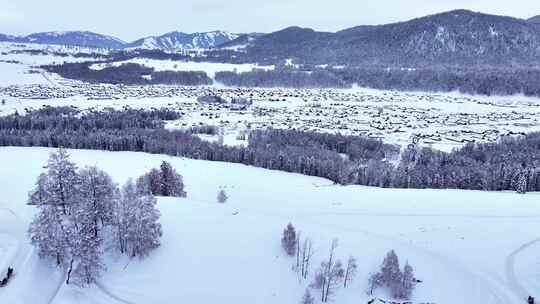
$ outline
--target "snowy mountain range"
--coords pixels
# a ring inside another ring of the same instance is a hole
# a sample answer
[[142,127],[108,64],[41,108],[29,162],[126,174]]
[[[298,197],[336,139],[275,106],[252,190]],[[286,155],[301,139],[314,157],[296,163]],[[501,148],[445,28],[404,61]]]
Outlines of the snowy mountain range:
[[67,31],[63,32],[48,32],[36,33],[25,36],[16,36],[0,34],[0,42],[30,43],[60,45],[91,47],[113,49],[160,49],[164,50],[181,49],[210,48],[233,40],[240,36],[239,34],[233,34],[223,31],[216,31],[201,33],[191,33],[191,34],[175,31],[159,36],[153,36],[142,38],[130,43],[125,42],[115,37],[86,31]]
[[36,33],[25,36],[13,36],[0,34],[0,41],[23,43],[49,44],[56,45],[69,45],[87,47],[105,48],[109,49],[122,48],[126,43],[120,39],[110,36],[95,33],[87,31],[65,31],[61,32],[46,32]]
[[149,49],[153,50],[204,49],[216,47],[236,50],[241,48],[247,51],[246,59],[255,62],[266,60],[280,61],[295,58],[298,62],[324,64],[330,63],[341,64],[402,64],[415,65],[419,63],[466,64],[480,64],[524,62],[540,62],[540,15],[526,20],[504,16],[498,16],[463,10],[455,10],[447,12],[426,16],[403,22],[372,26],[359,26],[336,32],[319,32],[308,28],[290,27],[268,34],[253,33],[249,34],[235,34],[224,31],[189,33],[174,31],[161,35],[145,37],[132,42],[126,42],[114,37],[86,31],[51,32],[36,33],[26,36],[15,36],[0,34],[0,41],[80,46],[113,49]]
[[128,44],[125,48],[148,49],[161,49],[165,50],[178,49],[204,49],[214,47],[233,40],[239,37],[241,35],[222,31],[216,31],[200,33],[191,33],[191,34],[175,31],[159,36],[155,36],[145,37]]
[[[504,16],[491,15],[465,10],[455,10],[438,14],[426,16],[403,22],[372,26],[358,26],[333,33],[329,32],[319,32],[309,28],[291,27],[253,39],[246,47],[247,53],[251,60],[259,61],[265,58],[276,60],[285,60],[292,58],[301,63],[320,64],[332,63],[350,65],[376,64],[417,66],[423,64],[448,64],[457,65],[484,64],[502,64],[540,62],[540,28],[534,23],[537,18],[527,20]],[[246,41],[239,41],[240,45]]]
[[527,19],[529,20],[526,20],[531,23],[538,24],[540,24],[540,15]]

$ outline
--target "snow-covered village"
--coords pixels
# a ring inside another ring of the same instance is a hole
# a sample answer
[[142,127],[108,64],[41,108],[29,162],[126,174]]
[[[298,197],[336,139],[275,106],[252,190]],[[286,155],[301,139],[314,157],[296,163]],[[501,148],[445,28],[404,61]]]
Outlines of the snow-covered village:
[[348,304],[534,304],[540,302],[540,15],[540,4],[530,0],[449,2],[412,0],[405,6],[395,0],[364,3],[348,0],[325,2],[303,0],[263,2],[198,0],[138,3],[129,17],[125,14],[127,2],[96,0],[82,10],[68,1],[0,0],[0,202],[0,304],[171,304],[175,303]]

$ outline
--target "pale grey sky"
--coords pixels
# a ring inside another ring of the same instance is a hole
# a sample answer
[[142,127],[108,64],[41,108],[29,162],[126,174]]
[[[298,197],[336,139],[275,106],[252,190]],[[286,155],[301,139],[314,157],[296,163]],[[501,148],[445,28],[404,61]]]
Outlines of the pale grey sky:
[[86,30],[112,35],[124,40],[129,41],[145,36],[159,34],[175,30],[187,32],[207,31],[220,29],[235,32],[269,32],[281,29],[287,26],[295,25],[328,31],[334,31],[362,24],[379,24],[406,20],[428,14],[461,8],[490,13],[525,18],[540,14],[540,0],[322,0],[167,0],[86,0],[0,0],[0,33],[15,34],[21,35],[41,31],[64,30]]

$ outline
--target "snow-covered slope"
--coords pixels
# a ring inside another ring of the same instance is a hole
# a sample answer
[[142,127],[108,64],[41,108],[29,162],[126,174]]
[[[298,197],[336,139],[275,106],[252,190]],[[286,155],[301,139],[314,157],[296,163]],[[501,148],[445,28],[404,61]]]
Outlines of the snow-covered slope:
[[50,44],[51,45],[65,45],[100,48],[113,49],[122,47],[125,43],[120,39],[110,36],[95,33],[87,31],[54,31],[52,32],[46,32],[36,33],[25,36],[18,36],[0,35],[0,41],[22,43]]
[[[443,190],[403,190],[331,185],[327,180],[246,166],[126,152],[70,151],[73,160],[79,165],[96,165],[110,173],[117,182],[124,183],[128,177],[135,177],[158,165],[163,159],[171,162],[184,177],[188,199],[159,199],[164,234],[162,246],[144,260],[131,260],[115,255],[107,257],[107,272],[98,286],[85,289],[60,284],[62,277],[58,271],[38,260],[24,236],[24,228],[31,219],[33,209],[25,205],[27,193],[46,162],[50,149],[36,148],[0,148],[0,184],[4,185],[0,202],[0,221],[9,224],[0,226],[0,265],[15,264],[16,276],[8,287],[0,290],[0,298],[8,303],[179,303],[298,303],[309,282],[303,281],[291,270],[293,259],[284,256],[280,247],[281,231],[290,220],[302,232],[302,236],[313,238],[316,253],[312,265],[317,265],[326,256],[332,239],[339,238],[338,257],[345,260],[350,254],[358,258],[358,276],[348,288],[337,291],[334,303],[367,303],[368,297],[365,293],[368,274],[378,268],[386,251],[394,248],[403,262],[407,261],[415,267],[416,274],[423,282],[416,287],[413,303],[522,303],[527,295],[537,293],[540,281],[537,275],[537,254],[540,244],[536,242],[540,228],[538,205],[539,194],[525,194]],[[218,188],[224,188],[230,197],[225,205],[216,204]],[[19,252],[13,261],[13,251]]]
[[161,49],[165,50],[186,49],[207,49],[236,39],[239,35],[223,31],[217,31],[201,33],[191,33],[191,34],[175,31],[159,36],[152,36],[143,38],[126,45],[127,48],[136,49]]
[[[38,67],[42,65],[55,64],[59,64],[67,62],[74,62],[91,61],[101,59],[98,57],[95,58],[91,57],[75,56],[76,54],[91,53],[98,53],[98,49],[83,47],[71,47],[56,45],[27,43],[29,44],[20,44],[9,42],[0,42],[0,87],[15,85],[40,85],[38,84],[48,85],[55,84],[60,78],[58,75],[49,73]],[[64,53],[63,55],[56,54],[57,52]],[[102,48],[100,52],[106,52]]]
[[205,49],[220,45],[238,38],[241,35],[231,33],[224,31],[217,31],[198,33],[186,33],[175,31],[158,36],[151,36],[139,39],[131,43],[127,43],[115,37],[95,33],[87,31],[65,31],[63,32],[56,31],[50,32],[35,33],[25,36],[16,36],[0,34],[0,42],[27,43],[89,47],[109,49],[119,49],[123,48],[132,49],[158,49],[165,50],[188,49]]

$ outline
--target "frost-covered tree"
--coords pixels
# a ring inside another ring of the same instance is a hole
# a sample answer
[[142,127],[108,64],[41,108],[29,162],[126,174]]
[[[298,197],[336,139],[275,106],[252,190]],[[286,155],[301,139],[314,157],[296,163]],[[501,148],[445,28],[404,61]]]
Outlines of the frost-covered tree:
[[49,182],[47,174],[43,173],[41,173],[38,177],[38,178],[36,182],[36,187],[32,190],[30,194],[29,193],[28,205],[37,205],[35,206],[41,205],[46,203],[46,199],[48,196],[48,192],[46,191],[49,191],[48,182]]
[[[73,244],[72,257],[68,271],[67,283],[73,277],[74,283],[78,285],[88,285],[94,283],[105,269],[102,259],[103,243],[103,236],[100,232],[99,226],[103,224],[97,220],[101,220],[98,216],[100,213],[96,206],[95,196],[84,197],[80,204],[73,209],[71,217],[77,224],[75,226],[76,232],[72,237],[71,243]],[[83,183],[86,187],[91,188],[90,184]]]
[[217,198],[217,202],[220,203],[225,203],[227,201],[228,197],[225,191],[226,190],[221,189],[218,193]]
[[67,274],[66,283],[69,284],[72,277],[78,284],[90,284],[97,277],[103,267],[100,261],[101,239],[98,235],[95,218],[96,214],[92,197],[81,191],[89,186],[77,171],[77,167],[69,160],[69,156],[65,150],[61,149],[51,154],[46,167],[47,171],[39,176],[35,189],[29,193],[29,204],[36,205],[40,210],[31,224],[29,231],[31,242],[38,248],[38,252],[41,257],[54,259],[57,266],[64,268]]
[[93,216],[95,234],[97,237],[100,227],[108,225],[113,222],[114,210],[114,203],[117,198],[118,194],[117,186],[113,182],[111,177],[105,172],[95,167],[87,167],[79,171],[81,182],[80,189],[80,193],[83,199],[89,204],[91,208],[89,211]]
[[309,288],[306,288],[305,292],[300,302],[300,304],[314,304],[315,300],[311,293]]
[[74,249],[74,238],[73,236],[76,232],[75,221],[70,219],[71,210],[78,204],[81,197],[78,192],[79,177],[77,173],[75,164],[69,160],[69,156],[65,150],[59,149],[57,152],[51,153],[46,167],[47,171],[39,176],[36,184],[36,188],[30,192],[28,202],[31,205],[35,205],[40,209],[30,226],[29,233],[32,244],[38,248],[38,254],[42,257],[46,257],[54,259],[58,267],[67,267],[73,255]]
[[69,160],[69,155],[65,149],[60,148],[57,152],[51,153],[46,167],[48,179],[49,197],[46,204],[60,207],[63,213],[66,215],[70,213],[70,208],[77,203],[80,197],[78,192],[79,176],[77,172],[77,166]]
[[305,238],[303,242],[303,244],[301,248],[301,265],[300,269],[301,273],[301,277],[304,279],[307,279],[311,262],[311,259],[314,254],[313,245],[313,244],[310,238]]
[[343,280],[345,271],[344,270],[342,262],[340,260],[336,260],[333,265],[329,268],[329,272],[327,273],[326,284],[326,290],[325,295],[324,302],[328,302],[329,299],[341,285]]
[[163,161],[160,167],[161,173],[160,171],[161,183],[161,195],[165,196],[182,197],[186,197],[186,193],[184,189],[183,179],[181,175],[177,173],[170,163]]
[[410,298],[415,287],[416,283],[414,276],[414,272],[412,267],[407,261],[406,263],[403,272],[402,283],[400,295],[401,298],[406,299],[410,299]]
[[35,188],[29,193],[28,204],[36,206],[38,211],[29,227],[29,237],[41,258],[51,260],[66,272],[66,284],[72,283],[83,286],[95,283],[105,269],[102,257],[104,250],[104,242],[112,237],[110,232],[114,231],[119,241],[122,252],[127,252],[131,255],[144,256],[152,249],[158,246],[162,227],[158,224],[159,213],[155,208],[156,200],[152,195],[136,189],[131,181],[125,186],[120,200],[118,190],[109,175],[97,168],[90,167],[79,170],[70,160],[66,150],[61,149],[50,155],[45,172],[38,177]]
[[373,291],[378,288],[384,286],[384,282],[382,276],[383,275],[379,272],[371,274],[368,280],[368,288],[366,292],[370,295],[373,295]]
[[136,182],[138,191],[140,191],[154,195],[170,197],[186,197],[185,187],[183,181],[183,177],[174,169],[170,163],[163,161],[159,169],[155,168],[151,169],[148,173],[138,178]]
[[415,282],[413,269],[407,262],[402,273],[399,264],[399,260],[394,250],[390,250],[387,254],[381,266],[380,272],[370,276],[369,283],[369,293],[371,294],[373,290],[379,287],[387,287],[395,298],[409,299],[415,286]]
[[119,230],[121,246],[124,252],[128,253],[132,257],[138,256],[143,257],[149,254],[151,250],[157,248],[160,244],[160,238],[162,235],[162,230],[159,222],[160,214],[156,207],[157,200],[152,195],[143,193],[139,188],[139,192],[131,179],[124,185],[122,192],[122,196],[120,200],[119,212],[122,216],[122,226]]
[[399,260],[394,250],[390,250],[387,254],[381,266],[381,270],[382,278],[384,283],[392,292],[393,296],[399,297],[399,293],[402,282],[402,274],[399,263]]
[[63,229],[60,222],[57,208],[54,206],[44,204],[37,207],[40,209],[31,223],[29,229],[29,233],[31,242],[38,250],[38,254],[41,258],[45,258],[54,260],[57,266],[60,267],[65,266],[65,260],[67,259],[69,251],[69,245],[65,237]]
[[283,232],[282,238],[281,241],[282,246],[285,251],[289,256],[293,256],[296,254],[297,240],[297,235],[296,230],[292,224],[293,223],[289,223]]
[[528,184],[528,171],[525,169],[521,169],[516,172],[512,181],[512,185],[514,189],[517,193],[524,194],[527,192]]
[[142,176],[137,179],[136,184],[137,188],[146,193],[150,193],[158,196],[161,192],[161,183],[160,170],[156,169],[157,168],[152,168],[148,173]]
[[357,272],[357,264],[356,259],[352,256],[350,256],[347,261],[347,263],[343,280],[343,287],[346,288],[348,283],[352,281],[354,278]]
[[323,261],[320,265],[315,274],[314,281],[309,285],[313,288],[320,289],[321,293],[321,302],[326,303],[340,286],[344,277],[344,272],[343,266],[340,260],[335,259],[335,250],[338,245],[337,239],[332,241],[330,252],[327,260]]
[[[121,190],[120,197],[116,202],[114,210],[114,219],[115,233],[118,244],[118,247],[121,253],[127,253],[128,247],[128,231],[129,227],[132,223],[133,215],[135,207],[135,202],[137,198],[137,188],[133,184],[132,180],[128,180],[123,186]],[[139,188],[142,191],[143,190]]]

